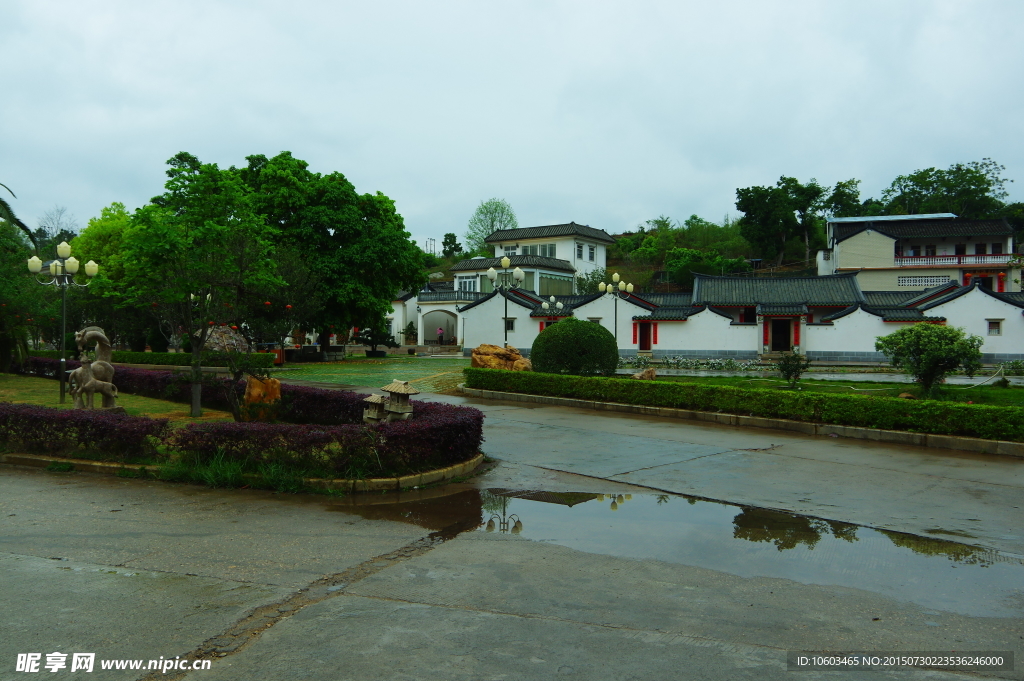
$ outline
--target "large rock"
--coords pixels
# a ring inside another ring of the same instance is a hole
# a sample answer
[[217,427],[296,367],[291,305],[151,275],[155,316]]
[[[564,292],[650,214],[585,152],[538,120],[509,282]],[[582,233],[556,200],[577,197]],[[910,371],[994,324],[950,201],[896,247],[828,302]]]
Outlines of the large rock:
[[507,347],[503,348],[499,346],[488,344],[483,344],[472,350],[471,366],[475,368],[487,368],[520,371],[532,371],[532,365],[529,359],[523,358],[520,352],[515,348]]
[[250,375],[247,379],[244,397],[243,420],[250,421],[271,421],[276,417],[281,395],[281,385],[278,379],[271,378],[263,380]]
[[207,350],[219,352],[249,352],[249,346],[243,335],[239,332],[227,326],[218,326],[211,329],[204,347]]
[[632,379],[641,380],[655,380],[657,376],[655,368],[649,367],[638,373],[633,374],[631,377]]

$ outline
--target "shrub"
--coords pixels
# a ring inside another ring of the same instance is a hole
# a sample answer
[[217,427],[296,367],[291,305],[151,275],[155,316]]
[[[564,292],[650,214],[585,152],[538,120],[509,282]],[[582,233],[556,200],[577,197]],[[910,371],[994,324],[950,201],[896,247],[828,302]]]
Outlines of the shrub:
[[81,452],[98,452],[120,461],[129,461],[149,458],[155,455],[155,447],[168,431],[167,420],[130,416],[102,411],[61,409],[23,404],[0,403],[0,439],[8,448],[13,447],[31,453],[74,455]]
[[801,376],[810,366],[810,360],[804,355],[795,352],[784,354],[777,362],[778,371],[782,378],[786,380],[791,388],[795,387]]
[[962,329],[927,323],[918,323],[876,339],[876,349],[886,355],[894,368],[901,369],[915,378],[927,393],[948,374],[962,368],[968,376],[973,376],[981,367],[981,346],[985,340],[979,336],[966,334]]
[[538,335],[532,346],[530,357],[534,371],[546,373],[579,375],[614,374],[619,358],[617,345],[612,334],[600,324],[569,317],[551,326]]
[[902,430],[1003,440],[1024,441],[1024,408],[966,404],[931,400],[902,400],[898,398],[738,388],[697,383],[561,376],[531,372],[516,372],[471,368],[465,370],[468,387],[492,390],[564,397],[579,399],[730,413],[744,415],[863,427]]
[[450,405],[414,401],[417,416],[411,420],[367,426],[357,423],[335,425],[243,423],[195,423],[177,431],[170,441],[173,446],[186,452],[198,463],[207,464],[220,457],[225,461],[240,462],[245,470],[255,470],[261,466],[278,465],[313,476],[336,477],[364,477],[372,475],[397,475],[456,464],[473,457],[481,444],[483,414],[475,409]]
[[1024,361],[1020,360],[1012,360],[1001,364],[1005,376],[1024,376]]

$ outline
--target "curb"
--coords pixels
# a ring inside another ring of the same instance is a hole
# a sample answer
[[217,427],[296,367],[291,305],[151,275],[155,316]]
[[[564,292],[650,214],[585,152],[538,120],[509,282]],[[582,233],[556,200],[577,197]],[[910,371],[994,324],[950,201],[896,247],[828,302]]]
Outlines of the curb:
[[964,451],[987,454],[1024,458],[1024,443],[957,436],[940,435],[825,424],[789,420],[747,416],[718,412],[709,412],[652,406],[605,402],[468,388],[460,383],[459,390],[465,394],[486,399],[527,402],[588,409],[629,413],[708,422],[724,425],[792,431],[815,436],[835,436],[899,444]]
[[[449,479],[472,471],[482,463],[484,456],[481,452],[470,460],[444,468],[400,477],[357,479],[329,479],[309,478],[302,481],[310,487],[326,490],[334,490],[350,492],[395,491],[429,484]],[[124,470],[155,470],[160,467],[152,465],[111,463],[69,458],[40,455],[18,454],[2,454],[0,458],[0,463],[43,468],[55,462],[74,464],[74,471],[114,475]]]

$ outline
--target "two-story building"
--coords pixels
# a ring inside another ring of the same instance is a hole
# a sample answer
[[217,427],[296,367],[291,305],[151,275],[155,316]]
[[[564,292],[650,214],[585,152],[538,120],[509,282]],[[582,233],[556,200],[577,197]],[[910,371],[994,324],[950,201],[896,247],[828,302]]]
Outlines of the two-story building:
[[997,292],[1020,292],[1019,270],[1011,270],[1008,263],[1014,253],[1013,230],[1005,219],[961,220],[951,213],[934,214],[838,218],[829,219],[827,227],[828,248],[818,252],[818,275],[856,272],[863,290],[915,291],[953,281],[966,286],[977,280],[981,286]]

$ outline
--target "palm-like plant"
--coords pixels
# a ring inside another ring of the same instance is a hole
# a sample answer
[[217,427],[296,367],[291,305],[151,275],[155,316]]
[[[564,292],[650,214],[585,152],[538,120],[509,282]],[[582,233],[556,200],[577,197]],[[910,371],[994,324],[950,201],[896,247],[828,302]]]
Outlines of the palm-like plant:
[[[0,219],[15,225],[19,227],[26,235],[29,239],[33,246],[38,247],[32,232],[26,224],[17,217],[10,205],[4,198],[0,197]],[[7,190],[14,198],[17,198],[13,191],[5,185],[0,182],[0,186]]]

